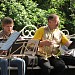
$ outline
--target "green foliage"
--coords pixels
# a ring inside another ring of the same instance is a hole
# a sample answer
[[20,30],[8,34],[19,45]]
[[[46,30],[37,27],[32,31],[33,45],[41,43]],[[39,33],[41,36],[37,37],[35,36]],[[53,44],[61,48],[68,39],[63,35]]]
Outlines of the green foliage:
[[42,9],[47,10],[51,8],[60,8],[60,4],[61,6],[64,2],[64,0],[33,0],[33,1],[38,3],[38,7]]
[[4,1],[0,4],[3,4],[2,8],[1,6],[1,11],[3,11],[4,15],[3,17],[8,16],[9,16],[14,19],[15,25],[15,27],[14,28],[19,31],[20,30],[26,25],[37,25],[35,26],[42,24],[46,24],[45,12],[47,11],[43,10],[42,10],[38,8],[37,9],[37,4],[32,2],[33,1],[25,0],[16,2],[16,0],[6,0],[8,1]]
[[[38,7],[40,8],[48,11],[48,13],[55,13],[59,15],[60,17],[60,29],[65,29],[65,28],[69,30],[70,31],[70,35],[71,34],[75,33],[75,0],[33,0],[33,1],[38,3]],[[67,26],[68,25],[70,26]]]
[[[18,30],[18,31],[22,29],[24,26],[29,25],[34,25],[38,27],[45,25],[47,25],[47,16],[50,14],[55,13],[59,15],[60,17],[60,29],[65,29],[65,28],[69,30],[71,34],[75,32],[72,31],[75,31],[75,13],[74,15],[75,11],[75,1],[71,0],[72,1],[68,0],[56,0],[58,1],[54,0],[3,0],[1,1],[0,2],[0,19],[1,19],[6,16],[8,16],[14,19],[15,26],[14,29]],[[1,25],[0,23],[0,27],[1,29]]]
[[20,1],[20,3],[24,6],[27,13],[28,13],[28,17],[31,23],[31,24],[36,25],[36,26],[41,24],[42,25],[47,23],[45,15],[46,15],[45,12],[46,14],[46,10],[44,10],[37,8],[37,4],[33,2],[30,0],[23,0],[25,1]]

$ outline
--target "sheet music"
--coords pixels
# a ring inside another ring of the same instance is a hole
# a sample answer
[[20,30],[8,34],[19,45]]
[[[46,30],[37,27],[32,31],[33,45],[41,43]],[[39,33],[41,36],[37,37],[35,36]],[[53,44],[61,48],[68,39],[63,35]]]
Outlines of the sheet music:
[[14,34],[13,32],[9,38],[0,49],[1,50],[9,50],[10,48],[20,35],[20,32],[14,32]]
[[4,44],[5,43],[0,42],[0,49]]

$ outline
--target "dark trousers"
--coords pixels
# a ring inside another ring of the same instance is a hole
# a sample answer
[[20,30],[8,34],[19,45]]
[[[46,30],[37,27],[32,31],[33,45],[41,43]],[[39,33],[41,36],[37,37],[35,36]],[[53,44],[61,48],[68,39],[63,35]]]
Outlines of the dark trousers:
[[58,56],[65,62],[65,65],[70,65],[75,66],[75,57],[74,57],[70,55],[69,56],[61,55],[62,56]]
[[52,56],[53,57],[48,58],[48,60],[44,60],[41,56],[38,56],[38,64],[41,68],[42,70],[42,74],[40,75],[50,75],[51,67],[52,65],[54,68],[54,75],[62,75],[59,73],[63,73],[61,72],[65,69],[65,65],[64,61],[59,58],[56,58]]

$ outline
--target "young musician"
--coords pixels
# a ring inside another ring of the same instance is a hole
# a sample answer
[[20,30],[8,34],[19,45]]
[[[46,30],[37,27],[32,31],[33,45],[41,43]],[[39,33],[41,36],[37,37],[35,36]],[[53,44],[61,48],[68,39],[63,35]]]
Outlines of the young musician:
[[[2,29],[4,29],[0,31],[0,38],[4,40],[1,41],[9,39],[10,35],[16,31],[14,29],[13,31],[14,23],[12,19],[13,18],[8,17],[5,17],[2,21]],[[12,58],[10,61],[10,66],[13,66],[18,67],[18,75],[25,75],[25,61],[23,59],[19,58],[15,57],[17,58]],[[5,67],[3,65],[4,69],[5,72],[3,72],[3,75],[7,75],[7,63]]]

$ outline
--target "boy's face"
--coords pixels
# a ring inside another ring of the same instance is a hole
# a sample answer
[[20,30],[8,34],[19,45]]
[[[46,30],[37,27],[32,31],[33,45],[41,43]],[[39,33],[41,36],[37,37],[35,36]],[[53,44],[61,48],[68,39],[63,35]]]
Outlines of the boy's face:
[[7,33],[11,33],[13,29],[13,24],[6,24],[8,25],[3,25],[3,30]]

